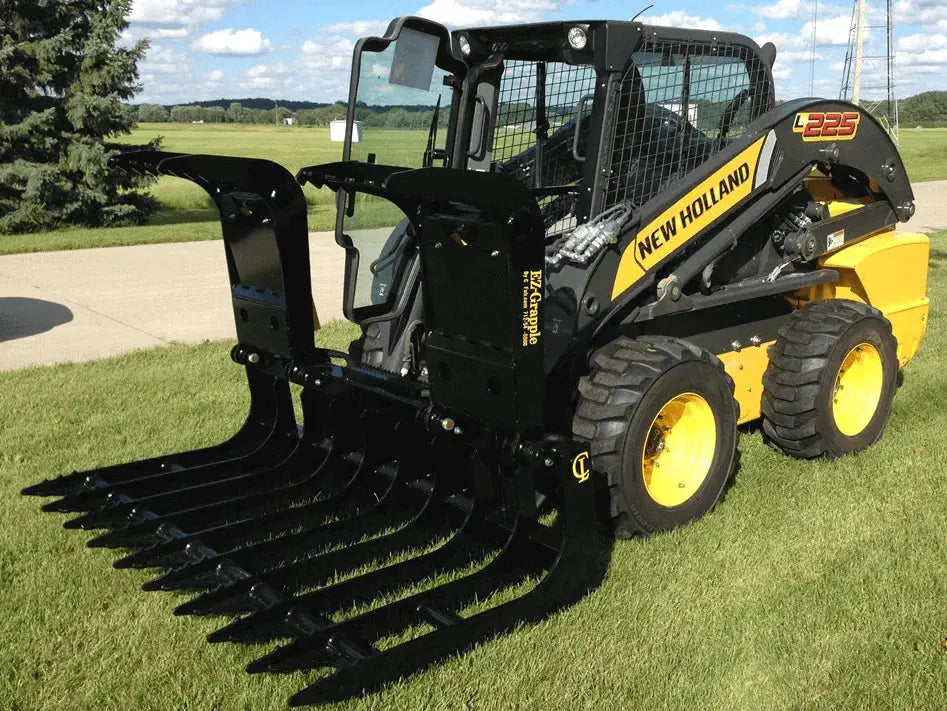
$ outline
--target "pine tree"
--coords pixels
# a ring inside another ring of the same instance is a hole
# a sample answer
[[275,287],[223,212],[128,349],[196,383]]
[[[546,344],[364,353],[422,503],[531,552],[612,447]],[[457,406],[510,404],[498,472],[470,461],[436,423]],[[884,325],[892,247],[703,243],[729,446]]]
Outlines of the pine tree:
[[109,137],[129,133],[136,121],[134,109],[122,103],[139,91],[137,64],[148,48],[145,39],[126,49],[117,45],[133,0],[0,0],[0,232],[38,231],[70,224],[97,226],[141,222],[154,208],[154,202],[140,191],[145,182],[108,167],[108,159],[118,148],[106,142]]

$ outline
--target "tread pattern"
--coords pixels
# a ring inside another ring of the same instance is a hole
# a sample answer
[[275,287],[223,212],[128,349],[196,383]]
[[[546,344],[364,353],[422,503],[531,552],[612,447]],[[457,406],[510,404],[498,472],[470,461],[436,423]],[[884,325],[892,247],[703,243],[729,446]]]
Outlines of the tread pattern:
[[636,339],[621,337],[593,352],[591,373],[579,379],[579,399],[573,422],[573,432],[577,439],[589,444],[592,467],[607,475],[610,492],[610,511],[618,538],[628,538],[653,532],[626,502],[621,492],[622,445],[629,421],[635,408],[655,381],[672,367],[686,361],[702,361],[720,369],[726,376],[732,394],[734,386],[721,361],[715,356],[693,344],[673,338],[657,336],[643,336]]
[[856,323],[866,318],[882,320],[890,336],[892,326],[879,310],[860,302],[838,299],[812,303],[792,313],[789,322],[780,328],[777,340],[768,350],[769,364],[763,376],[764,389],[761,404],[763,433],[767,440],[788,455],[798,458],[814,458],[832,454],[818,426],[818,400],[822,379],[829,356],[843,335]]

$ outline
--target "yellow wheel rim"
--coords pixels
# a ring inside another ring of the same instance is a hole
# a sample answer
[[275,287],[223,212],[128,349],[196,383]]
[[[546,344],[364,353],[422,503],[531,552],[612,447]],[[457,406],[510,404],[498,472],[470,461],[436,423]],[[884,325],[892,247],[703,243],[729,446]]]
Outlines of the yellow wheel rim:
[[860,343],[848,352],[842,364],[835,380],[833,395],[832,412],[836,426],[843,435],[854,436],[862,432],[869,424],[876,412],[882,393],[884,377],[883,363],[878,348],[868,343]]
[[677,506],[687,501],[697,492],[709,474],[716,447],[716,422],[711,406],[702,396],[694,393],[685,393],[675,397],[664,405],[651,424],[644,443],[642,453],[642,474],[647,493],[657,504],[667,507]]

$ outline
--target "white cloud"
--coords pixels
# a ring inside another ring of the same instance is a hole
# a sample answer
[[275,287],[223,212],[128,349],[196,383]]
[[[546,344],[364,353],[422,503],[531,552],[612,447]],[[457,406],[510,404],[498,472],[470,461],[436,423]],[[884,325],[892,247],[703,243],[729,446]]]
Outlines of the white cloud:
[[223,71],[219,70],[213,70],[207,74],[207,79],[211,82],[219,82],[223,79],[224,75]]
[[543,14],[556,12],[572,4],[573,0],[509,0],[499,3],[494,0],[434,0],[414,14],[454,27],[503,24],[526,22],[534,22],[540,20]]
[[372,36],[383,36],[388,26],[389,21],[356,21],[331,24],[323,27],[320,31],[335,35],[352,35],[357,37]]
[[706,18],[687,14],[685,11],[675,10],[665,14],[644,16],[641,18],[642,22],[654,25],[672,27],[701,29],[715,31],[720,31],[724,29],[722,25],[716,20],[712,18]]
[[[821,46],[844,46],[848,44],[852,17],[848,14],[842,14],[831,17],[820,17],[816,26],[816,45]],[[812,28],[813,24],[811,20],[804,23],[800,31],[799,36],[804,42],[811,45]]]
[[164,75],[176,75],[189,71],[189,65],[187,55],[181,52],[177,52],[167,47],[159,45],[153,45],[149,50],[144,60],[139,63],[139,69],[142,76],[159,74]]
[[943,0],[899,0],[895,5],[894,11],[899,20],[934,31],[947,32],[947,2]]
[[273,50],[273,43],[258,30],[250,29],[236,30],[228,28],[205,34],[193,44],[193,49],[209,54],[220,56],[256,56]]
[[314,39],[305,41],[301,48],[305,66],[309,69],[344,69],[347,73],[351,64],[354,47],[354,41],[340,35],[333,36],[318,36]]
[[919,34],[906,35],[898,38],[896,45],[898,52],[907,53],[923,53],[932,50],[938,50],[947,47],[947,35],[936,33],[932,34],[918,33]]
[[228,7],[235,4],[241,4],[247,0],[135,0],[128,18],[131,26],[130,33],[133,37],[148,36],[153,38],[178,39],[188,37],[198,28],[204,24],[220,20]]
[[774,3],[769,5],[761,5],[751,8],[751,11],[763,18],[772,19],[794,19],[799,17],[800,13],[800,0],[778,0]]

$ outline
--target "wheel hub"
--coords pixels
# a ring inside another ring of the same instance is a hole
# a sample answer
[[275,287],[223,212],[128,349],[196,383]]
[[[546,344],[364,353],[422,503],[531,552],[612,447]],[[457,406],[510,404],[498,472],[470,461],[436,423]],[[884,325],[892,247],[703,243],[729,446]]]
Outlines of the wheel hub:
[[695,393],[683,393],[673,398],[662,407],[649,428],[642,450],[642,475],[648,495],[658,504],[668,507],[680,505],[692,497],[699,489],[709,474],[716,447],[716,421],[709,403],[701,396]]
[[862,432],[869,424],[874,416],[881,398],[884,380],[883,365],[879,351],[874,345],[867,343],[860,343],[850,350],[844,359],[836,377],[833,392],[832,413],[837,428],[844,436],[854,436]]

